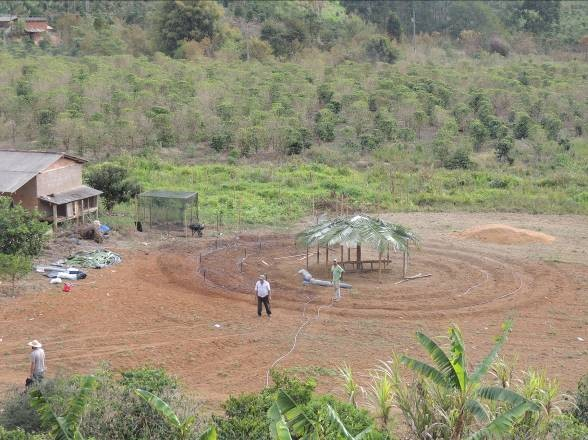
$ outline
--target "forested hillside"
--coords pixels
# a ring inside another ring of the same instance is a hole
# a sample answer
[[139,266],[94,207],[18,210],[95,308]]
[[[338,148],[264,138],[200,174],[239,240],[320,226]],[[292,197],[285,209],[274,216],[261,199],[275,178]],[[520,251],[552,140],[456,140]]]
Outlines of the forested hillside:
[[35,45],[16,25],[5,33],[0,52],[0,144],[59,149],[97,159],[112,158],[124,152],[175,161],[237,163],[302,160],[334,165],[390,167],[385,173],[444,169],[491,170],[525,178],[555,174],[574,200],[573,212],[583,211],[588,203],[586,120],[588,88],[588,11],[583,2],[532,1],[459,2],[455,1],[224,1],[214,2],[0,1],[0,14],[47,16],[54,34]]

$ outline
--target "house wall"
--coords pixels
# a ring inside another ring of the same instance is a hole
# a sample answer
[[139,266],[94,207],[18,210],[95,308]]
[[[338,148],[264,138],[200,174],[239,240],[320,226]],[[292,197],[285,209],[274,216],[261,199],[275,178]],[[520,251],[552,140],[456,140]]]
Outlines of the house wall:
[[[40,173],[37,177],[37,196],[40,196],[64,192],[78,187],[82,185],[82,164],[77,163],[68,159],[61,159],[46,170]],[[61,162],[62,166],[54,167]],[[69,162],[69,165],[67,165],[65,161]]]
[[20,203],[26,208],[32,210],[38,207],[39,200],[37,194],[37,178],[33,178],[14,193],[13,193],[12,197],[15,203]]

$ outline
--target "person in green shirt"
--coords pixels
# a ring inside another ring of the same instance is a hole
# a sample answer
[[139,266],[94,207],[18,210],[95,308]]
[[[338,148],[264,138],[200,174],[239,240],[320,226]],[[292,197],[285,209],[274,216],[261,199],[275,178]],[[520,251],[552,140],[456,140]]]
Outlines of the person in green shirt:
[[331,268],[332,276],[332,281],[335,291],[335,296],[334,300],[338,302],[341,298],[340,287],[341,276],[344,271],[344,269],[338,264],[336,259],[334,259],[333,264]]

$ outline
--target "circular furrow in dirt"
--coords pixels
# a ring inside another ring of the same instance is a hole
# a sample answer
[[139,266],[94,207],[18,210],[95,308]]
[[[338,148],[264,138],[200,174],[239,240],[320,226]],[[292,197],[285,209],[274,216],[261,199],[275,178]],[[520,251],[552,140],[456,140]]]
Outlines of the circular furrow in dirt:
[[[382,283],[378,282],[378,271],[346,275],[344,279],[354,285],[354,292],[328,313],[350,316],[392,316],[419,317],[515,311],[545,301],[545,297],[554,297],[560,289],[547,291],[546,285],[559,286],[566,284],[566,280],[556,269],[545,264],[526,265],[510,261],[494,250],[480,252],[480,248],[472,249],[463,243],[448,243],[442,240],[431,240],[427,245],[411,253],[410,274],[423,273],[433,276],[396,284],[401,278],[401,258],[396,254],[392,270],[382,275]],[[264,242],[263,247],[248,247],[246,257],[243,246],[216,250],[202,257],[201,270],[206,270],[208,283],[228,293],[250,293],[258,273],[269,273],[274,292],[279,292],[279,305],[287,309],[295,308],[304,298],[305,294],[321,294],[329,288],[311,287],[303,288],[297,270],[306,266],[305,249],[295,248],[292,238],[279,238]],[[317,266],[315,254],[309,258],[310,271],[325,279],[329,277],[324,258],[321,253],[321,262]],[[338,257],[339,253],[334,251],[333,256]]]

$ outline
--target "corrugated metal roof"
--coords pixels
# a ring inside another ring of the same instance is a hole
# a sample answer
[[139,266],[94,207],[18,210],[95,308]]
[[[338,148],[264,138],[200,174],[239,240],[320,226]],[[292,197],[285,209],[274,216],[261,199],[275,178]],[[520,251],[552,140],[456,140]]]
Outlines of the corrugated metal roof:
[[31,33],[39,33],[46,32],[47,30],[47,25],[45,24],[37,23],[39,24],[31,23],[27,23],[25,26],[25,31]]
[[8,15],[10,16],[0,16],[0,22],[9,22],[14,21],[19,17],[12,15]]
[[60,205],[75,201],[84,199],[102,194],[102,191],[86,186],[80,186],[80,187],[67,191],[60,193],[49,195],[39,197],[40,199],[48,202],[53,204]]
[[37,175],[39,173],[21,172],[16,172],[0,170],[0,193],[12,193],[16,191]]
[[0,150],[0,192],[5,193],[11,193],[17,190],[39,173],[46,169],[52,164],[61,158],[64,157],[79,163],[85,163],[83,159],[78,158],[61,153],[24,151],[8,150]]
[[171,191],[155,190],[153,191],[149,191],[139,194],[139,197],[160,198],[190,199],[194,197],[198,194],[194,192],[183,192]]

